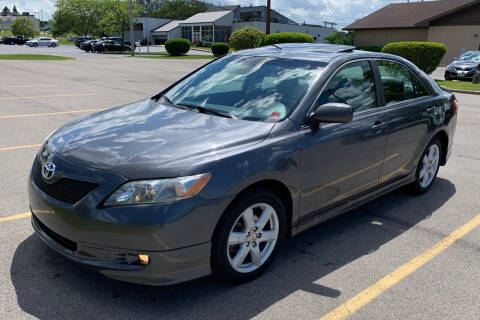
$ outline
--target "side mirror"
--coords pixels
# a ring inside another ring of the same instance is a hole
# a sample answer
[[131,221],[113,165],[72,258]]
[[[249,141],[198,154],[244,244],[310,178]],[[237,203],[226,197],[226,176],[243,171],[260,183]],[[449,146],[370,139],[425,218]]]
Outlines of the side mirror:
[[318,123],[347,123],[352,121],[353,115],[353,110],[352,106],[346,104],[340,103],[327,103],[316,108],[316,109],[311,115],[312,120]]

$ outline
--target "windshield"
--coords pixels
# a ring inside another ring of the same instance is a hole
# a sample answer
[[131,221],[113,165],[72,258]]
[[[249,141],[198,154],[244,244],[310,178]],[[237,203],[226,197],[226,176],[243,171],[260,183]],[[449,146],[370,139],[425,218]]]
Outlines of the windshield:
[[480,53],[473,53],[467,52],[458,58],[457,61],[463,61],[480,62]]
[[320,62],[273,58],[274,57],[230,56],[217,61],[207,66],[181,82],[165,94],[168,100],[177,105],[193,107],[199,107],[236,118],[248,120],[265,121],[280,121],[286,118],[296,107],[321,74],[325,64]]

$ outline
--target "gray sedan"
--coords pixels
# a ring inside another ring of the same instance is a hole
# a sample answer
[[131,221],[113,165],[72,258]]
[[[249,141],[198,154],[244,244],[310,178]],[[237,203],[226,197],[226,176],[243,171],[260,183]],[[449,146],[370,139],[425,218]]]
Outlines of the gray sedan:
[[28,184],[33,227],[44,242],[68,259],[95,268],[108,277],[141,284],[168,285],[208,275],[235,282],[244,282],[261,274],[273,261],[283,241],[304,230],[407,184],[413,193],[426,193],[435,181],[439,168],[447,163],[452,147],[457,118],[457,101],[452,93],[446,92],[413,64],[396,56],[359,51],[347,46],[307,44],[285,44],[238,52],[213,61],[149,99],[88,116],[66,125],[47,137],[34,161]]
[[35,38],[26,42],[26,45],[32,47],[44,46],[51,47],[55,47],[59,46],[59,41],[54,39],[45,37],[40,37],[42,38]]

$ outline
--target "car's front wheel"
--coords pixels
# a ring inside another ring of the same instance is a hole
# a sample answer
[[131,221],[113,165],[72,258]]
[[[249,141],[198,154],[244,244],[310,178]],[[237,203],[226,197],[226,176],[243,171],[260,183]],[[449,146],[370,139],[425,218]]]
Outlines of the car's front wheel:
[[286,218],[284,204],[275,194],[265,189],[259,189],[242,196],[226,213],[219,225],[214,236],[212,246],[212,269],[214,276],[224,280],[236,282],[244,282],[254,278],[263,272],[271,264],[286,234]]
[[38,47],[38,45],[39,44],[35,43],[34,42],[33,47]]
[[418,194],[422,194],[428,191],[431,187],[433,183],[437,176],[439,170],[440,164],[440,160],[443,152],[442,148],[442,144],[438,138],[434,138],[429,144],[422,155],[416,170],[416,179],[412,186],[412,190]]

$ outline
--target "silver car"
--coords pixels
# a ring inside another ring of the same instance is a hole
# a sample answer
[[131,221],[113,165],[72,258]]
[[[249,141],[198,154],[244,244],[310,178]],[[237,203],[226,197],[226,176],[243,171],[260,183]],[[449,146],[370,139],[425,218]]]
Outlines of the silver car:
[[32,47],[44,46],[51,47],[55,47],[59,45],[59,44],[58,40],[46,37],[43,37],[39,38],[35,38],[26,42],[26,45]]

